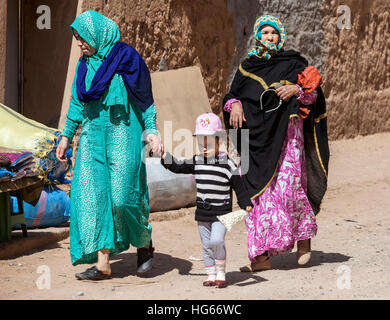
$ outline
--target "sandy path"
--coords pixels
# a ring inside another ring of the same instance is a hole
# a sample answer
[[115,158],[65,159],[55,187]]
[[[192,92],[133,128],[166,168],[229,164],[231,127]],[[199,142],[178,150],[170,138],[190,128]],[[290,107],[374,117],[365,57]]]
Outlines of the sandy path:
[[[245,223],[236,226],[227,236],[227,279],[230,285],[226,289],[206,288],[201,285],[204,278],[203,261],[189,258],[201,258],[200,240],[192,213],[171,221],[152,222],[154,243],[156,248],[154,267],[148,277],[140,278],[135,275],[136,256],[134,247],[111,260],[114,279],[103,282],[81,282],[74,279],[74,273],[84,270],[86,266],[71,267],[69,253],[69,239],[13,260],[0,261],[0,299],[280,299],[390,299],[390,133],[385,133],[356,139],[332,142],[328,191],[322,205],[322,211],[317,219],[319,227],[318,235],[312,242],[312,260],[304,267],[298,267],[295,261],[295,253],[273,258],[273,269],[255,274],[239,273],[238,268],[247,262]],[[35,283],[41,275],[37,273],[37,267],[45,265],[50,271],[50,289],[39,289]]]

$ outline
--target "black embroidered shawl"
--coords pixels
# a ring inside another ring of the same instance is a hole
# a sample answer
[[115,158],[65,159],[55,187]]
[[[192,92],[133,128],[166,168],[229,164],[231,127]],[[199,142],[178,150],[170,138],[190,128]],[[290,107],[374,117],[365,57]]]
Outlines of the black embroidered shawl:
[[[299,105],[294,95],[288,102],[283,102],[279,108],[270,112],[264,112],[273,109],[279,100],[275,93],[267,92],[263,97],[263,111],[260,107],[260,96],[267,89],[274,88],[278,85],[293,84],[297,83],[299,73],[307,67],[308,63],[298,52],[290,50],[277,53],[269,60],[264,60],[252,55],[243,61],[236,73],[229,92],[223,100],[223,106],[229,99],[236,98],[242,102],[246,120],[243,124],[243,129],[249,129],[249,141],[245,140],[245,135],[241,135],[241,129],[237,131],[238,137],[235,146],[242,157],[249,157],[249,170],[243,177],[252,199],[262,194],[273,179],[287,130],[289,119],[293,117],[298,117]],[[314,105],[306,106],[311,109],[309,115],[304,121],[305,152],[308,183],[307,188],[308,198],[315,213],[319,212],[321,202],[326,190],[329,154],[326,119],[326,105],[322,89],[317,87],[318,97]],[[233,130],[229,123],[230,113],[223,111],[224,120],[226,128]],[[249,144],[249,154],[245,154],[248,148],[241,148],[244,143]]]

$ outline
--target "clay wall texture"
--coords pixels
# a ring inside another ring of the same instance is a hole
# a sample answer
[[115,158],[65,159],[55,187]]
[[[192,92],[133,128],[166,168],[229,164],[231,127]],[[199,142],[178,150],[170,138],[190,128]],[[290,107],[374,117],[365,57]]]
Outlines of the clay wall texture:
[[[253,25],[257,17],[264,14],[271,14],[279,17],[285,26],[287,33],[286,49],[293,49],[298,51],[320,70],[324,79],[323,87],[327,98],[329,135],[331,139],[345,138],[390,130],[390,70],[390,43],[389,38],[390,2],[386,0],[298,0],[214,0],[206,1],[164,0],[138,0],[130,2],[122,0],[83,0],[83,10],[91,9],[99,11],[116,21],[121,29],[122,39],[137,49],[145,59],[148,66],[152,72],[169,69],[175,69],[195,65],[200,67],[212,109],[216,114],[221,112],[221,101],[240,62],[246,55],[251,46]],[[340,15],[336,12],[339,5],[348,5],[352,11],[351,30],[341,30],[337,28],[337,20]]]
[[[82,0],[82,10],[97,10],[117,22],[120,28],[123,40],[137,49],[144,58],[151,72],[175,69],[197,65],[201,70],[212,111],[220,114],[222,99],[228,89],[232,77],[240,61],[244,58],[251,45],[253,25],[257,17],[263,14],[271,14],[279,17],[287,29],[287,39],[286,48],[297,50],[322,72],[324,80],[323,88],[327,99],[329,138],[334,139],[345,138],[382,132],[390,130],[390,2],[386,0],[207,0],[198,1],[177,0]],[[0,102],[4,99],[5,74],[6,0],[0,0]],[[342,30],[336,26],[339,15],[337,8],[341,5],[347,5],[351,10],[351,29]],[[188,108],[197,108],[192,105]]]
[[[221,109],[220,104],[222,99],[228,88],[228,77],[230,65],[230,60],[235,51],[233,23],[233,18],[228,15],[227,0],[207,0],[199,1],[177,0],[136,0],[131,2],[122,0],[83,0],[83,10],[92,9],[100,12],[112,19],[118,24],[123,40],[138,50],[145,60],[151,72],[158,71],[160,67],[165,70],[164,64],[169,70],[198,65],[201,69],[209,99],[214,112],[219,113]],[[188,106],[195,109],[197,106]]]
[[[326,94],[329,118],[328,125],[331,138],[347,138],[362,135],[373,134],[379,132],[390,131],[390,2],[386,0],[349,0],[335,1],[326,0],[323,5],[323,26],[325,41],[327,45],[327,52],[325,58],[325,67],[324,71],[325,79],[324,89]],[[351,29],[340,30],[337,26],[337,7],[342,4],[348,5],[351,10]]]

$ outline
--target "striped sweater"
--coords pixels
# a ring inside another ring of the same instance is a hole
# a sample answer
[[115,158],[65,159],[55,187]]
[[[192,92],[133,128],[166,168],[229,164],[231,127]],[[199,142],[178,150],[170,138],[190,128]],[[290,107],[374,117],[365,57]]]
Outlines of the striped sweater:
[[200,155],[195,155],[192,159],[180,160],[173,157],[170,153],[166,153],[165,159],[161,159],[162,165],[169,170],[176,173],[183,173],[194,174],[196,182],[197,192],[195,220],[200,221],[205,221],[209,222],[218,221],[217,216],[232,212],[232,189],[236,192],[238,203],[240,208],[244,209],[248,206],[253,206],[246,188],[239,174],[238,169],[232,160],[226,154],[222,154],[212,158],[205,158]]

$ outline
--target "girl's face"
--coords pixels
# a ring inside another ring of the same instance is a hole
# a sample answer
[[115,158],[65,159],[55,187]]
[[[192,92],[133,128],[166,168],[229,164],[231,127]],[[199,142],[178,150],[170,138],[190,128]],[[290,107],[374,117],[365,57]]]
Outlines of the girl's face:
[[270,44],[274,44],[277,45],[279,41],[279,34],[277,30],[271,26],[265,26],[265,27],[261,29],[261,41],[266,42]]
[[74,34],[77,40],[77,45],[80,47],[81,53],[87,56],[92,56],[96,51],[93,47],[88,44],[85,40],[80,37],[80,36],[75,29],[74,32]]
[[211,136],[197,136],[197,141],[200,153],[201,152],[202,152],[204,157],[206,158],[211,157],[215,157],[218,153],[219,155],[219,137]]

